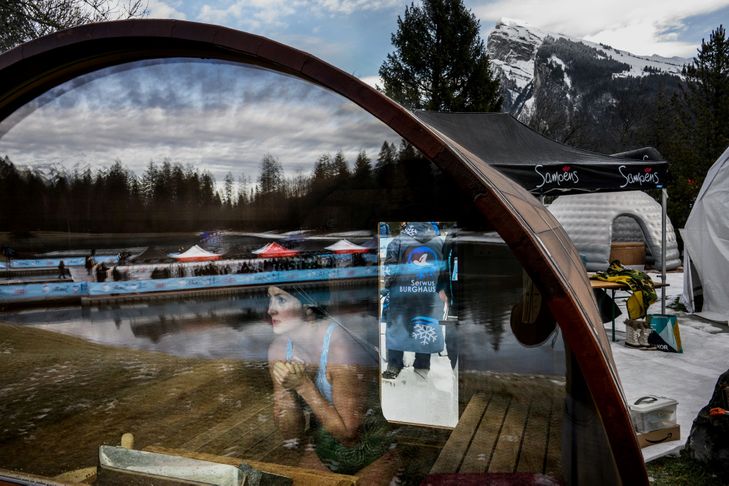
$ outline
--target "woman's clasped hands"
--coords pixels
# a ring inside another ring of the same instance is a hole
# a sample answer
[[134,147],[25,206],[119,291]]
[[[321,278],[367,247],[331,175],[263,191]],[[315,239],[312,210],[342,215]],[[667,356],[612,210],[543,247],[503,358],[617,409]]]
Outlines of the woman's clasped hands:
[[309,379],[304,364],[298,361],[277,361],[273,363],[273,368],[272,372],[274,380],[284,388],[290,390],[294,390],[302,385]]

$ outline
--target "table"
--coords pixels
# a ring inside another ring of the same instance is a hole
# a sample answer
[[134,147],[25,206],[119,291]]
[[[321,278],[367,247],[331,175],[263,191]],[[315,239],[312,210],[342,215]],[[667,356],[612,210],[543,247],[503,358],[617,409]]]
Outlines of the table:
[[[592,289],[610,290],[613,301],[615,300],[615,292],[619,290],[623,290],[627,291],[631,288],[627,284],[620,282],[616,282],[597,280],[590,279]],[[615,333],[615,316],[613,313],[611,326],[612,328],[612,341],[616,342]],[[654,288],[660,288],[669,286],[669,284],[661,282],[653,281]]]

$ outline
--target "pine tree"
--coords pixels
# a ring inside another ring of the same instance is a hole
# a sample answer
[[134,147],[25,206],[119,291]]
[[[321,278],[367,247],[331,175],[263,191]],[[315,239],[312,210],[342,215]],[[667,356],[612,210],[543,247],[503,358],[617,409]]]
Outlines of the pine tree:
[[224,182],[224,187],[225,203],[232,208],[234,204],[233,195],[234,178],[231,172],[229,172],[225,175]]
[[464,5],[462,0],[423,0],[422,6],[411,5],[406,8],[403,18],[398,16],[398,29],[390,38],[396,51],[389,54],[378,71],[384,83],[384,93],[410,109],[424,109],[436,111],[499,111],[502,102],[498,80],[493,77],[483,41],[479,35],[480,22]]
[[372,173],[372,167],[371,162],[364,150],[361,150],[355,162],[353,179],[357,188],[363,188],[369,186]]
[[716,30],[712,31],[708,43],[703,40],[693,63],[684,67],[683,73],[686,77],[684,96],[685,107],[688,111],[695,125],[694,129],[697,136],[695,147],[699,152],[701,159],[699,170],[705,169],[729,146],[729,107],[729,39],[727,39],[725,30],[721,24]]
[[724,29],[722,25],[710,33],[709,42],[703,40],[692,63],[683,68],[685,78],[680,95],[672,97],[671,106],[674,112],[672,119],[662,121],[666,126],[663,131],[669,133],[668,142],[658,147],[671,163],[673,182],[669,188],[670,195],[668,211],[674,226],[683,227],[708,170],[716,159],[729,145],[729,51],[729,42]]
[[322,154],[319,158],[315,164],[312,175],[313,179],[313,183],[317,185],[322,183],[334,177],[334,168],[332,159],[329,154]]
[[261,166],[261,173],[259,177],[260,194],[268,194],[282,189],[283,183],[283,168],[280,162],[270,154],[266,154],[263,158]]
[[340,151],[335,155],[332,166],[335,177],[340,180],[344,180],[348,178],[350,174],[348,166],[344,155],[342,151]]
[[389,166],[395,164],[396,160],[397,150],[395,146],[386,141],[382,145],[378,155],[376,167],[377,170],[382,170]]

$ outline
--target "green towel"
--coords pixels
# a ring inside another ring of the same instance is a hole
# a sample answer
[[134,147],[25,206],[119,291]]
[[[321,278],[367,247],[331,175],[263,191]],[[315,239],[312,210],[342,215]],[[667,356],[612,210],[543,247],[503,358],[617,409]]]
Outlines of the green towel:
[[598,272],[590,278],[598,280],[623,283],[627,285],[633,294],[628,300],[627,305],[628,314],[630,319],[639,319],[645,317],[648,309],[650,305],[656,302],[657,296],[652,279],[644,272],[637,270],[627,269],[621,264],[619,260],[613,260],[606,272]]

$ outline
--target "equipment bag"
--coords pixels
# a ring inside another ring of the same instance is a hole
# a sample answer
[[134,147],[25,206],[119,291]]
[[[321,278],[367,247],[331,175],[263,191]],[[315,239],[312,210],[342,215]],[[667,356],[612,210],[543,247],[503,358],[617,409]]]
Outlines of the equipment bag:
[[668,352],[683,353],[677,317],[674,315],[648,314],[647,321],[652,330],[648,338],[649,344],[655,345],[657,349]]

